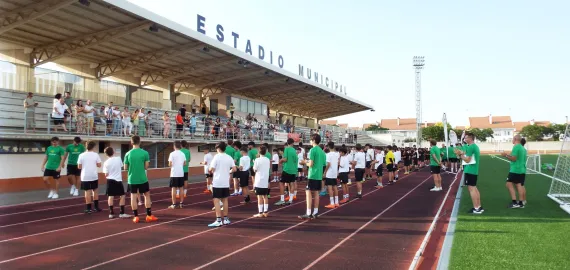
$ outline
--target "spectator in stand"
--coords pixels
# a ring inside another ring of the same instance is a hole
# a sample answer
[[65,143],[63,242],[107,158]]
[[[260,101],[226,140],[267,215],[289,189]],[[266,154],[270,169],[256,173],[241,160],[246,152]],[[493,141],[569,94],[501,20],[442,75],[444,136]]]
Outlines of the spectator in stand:
[[180,113],[183,118],[183,120],[186,116],[187,108],[186,110],[186,106],[184,103],[181,108],[179,110]]
[[233,104],[234,103],[230,103],[230,109],[229,107],[230,111],[230,120],[234,121],[233,120],[234,118],[234,114],[235,108]]
[[85,107],[84,108],[83,113],[85,117],[87,125],[87,135],[94,134],[94,116],[95,110],[92,104],[91,100],[87,100],[87,103]]
[[209,115],[208,114],[203,118],[204,126],[204,138],[211,137],[212,131],[210,127],[211,125],[211,119]]
[[291,125],[292,127],[291,121],[288,117],[285,123],[286,132],[289,133],[291,133]]
[[207,108],[205,103],[202,103],[201,106],[201,113],[203,114],[207,114]]
[[191,105],[191,110],[193,114],[197,114],[196,113],[198,107],[196,103],[196,100],[194,99]]
[[58,101],[62,98],[62,94],[58,93],[54,96],[53,105],[54,106],[55,106],[61,101]]
[[151,122],[152,118],[152,112],[150,111],[148,111],[146,116],[145,119],[145,124],[147,132],[147,136],[151,137],[153,133],[152,130]]
[[144,107],[139,110],[138,117],[139,127],[138,131],[138,135],[141,137],[142,137],[146,136],[146,119],[144,111]]
[[135,109],[135,110],[131,117],[133,122],[134,129],[134,133],[138,133],[139,127],[139,115],[140,109]]
[[214,130],[213,130],[215,139],[216,138],[220,138],[221,136],[221,131],[220,133],[221,127],[221,120],[218,116],[218,118],[216,118],[214,125]]
[[73,105],[73,97],[72,99],[71,94],[68,90],[67,92],[65,92],[64,102],[68,108],[68,109],[64,115],[65,121],[71,121],[72,119],[71,109]]
[[194,138],[196,130],[197,124],[197,122],[196,115],[193,113],[190,119],[190,127],[189,127],[191,138]]
[[35,109],[38,105],[38,102],[35,101],[33,97],[33,93],[32,92],[28,92],[28,94],[25,100],[24,99],[25,117],[25,123],[26,131],[31,128],[35,133]]
[[357,135],[355,132],[353,136],[354,136],[353,139],[354,137],[353,143],[356,144],[357,144]]
[[106,123],[106,116],[105,112],[106,110],[105,106],[101,106],[99,110],[97,111],[96,112],[98,118],[97,118],[101,124],[105,125]]
[[124,129],[123,128],[124,134],[124,136],[132,136],[133,134],[133,123],[131,119],[132,119],[128,107],[124,107],[124,111],[122,113],[122,121]]
[[74,114],[76,121],[76,131],[78,134],[87,132],[86,131],[85,126],[85,116],[83,112],[84,111],[84,107],[82,101],[83,100],[77,100],[77,102],[74,107]]
[[177,115],[175,120],[176,122],[176,126],[175,139],[178,138],[182,138],[181,133],[182,131],[183,133],[183,126],[184,122],[183,120],[182,113],[180,110]]
[[349,143],[349,136],[348,131],[345,131],[345,137],[344,135],[345,140],[344,143]]
[[60,98],[58,103],[55,104],[53,108],[52,115],[53,122],[54,126],[54,132],[57,132],[58,125],[61,125],[62,128],[66,133],[67,131],[64,121],[64,116],[66,111],[68,111],[68,107],[65,104],[64,98]]
[[162,118],[163,122],[163,138],[169,138],[170,128],[171,123],[170,122],[170,117],[167,111],[165,111]]
[[115,106],[113,112],[112,111],[113,117],[113,134],[121,135],[121,113],[118,106]]
[[112,133],[113,121],[113,102],[109,102],[107,108],[104,108],[104,113],[107,130],[107,135],[109,135]]

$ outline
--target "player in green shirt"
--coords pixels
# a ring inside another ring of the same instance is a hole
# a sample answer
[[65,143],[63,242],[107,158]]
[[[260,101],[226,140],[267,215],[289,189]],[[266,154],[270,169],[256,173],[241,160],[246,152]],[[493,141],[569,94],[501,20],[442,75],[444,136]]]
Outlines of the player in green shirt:
[[70,190],[70,194],[74,196],[78,196],[79,194],[77,186],[77,181],[81,174],[81,170],[79,169],[77,164],[79,155],[86,151],[85,146],[81,142],[81,137],[75,137],[72,144],[70,144],[66,147],[64,156],[61,163],[61,168],[63,168],[67,159],[67,178],[69,183],[71,187]]
[[[188,171],[189,173],[189,166],[191,158],[191,154],[189,148],[188,150],[189,145],[187,141],[182,139],[181,143],[181,147],[180,151],[184,154],[186,159],[186,163],[183,167],[184,176],[184,198],[188,197],[187,196],[187,193],[189,176]],[[177,191],[176,198],[179,199],[180,197],[179,193],[180,191],[178,188]]]
[[465,140],[467,143],[467,145],[464,152],[456,148],[456,154],[460,159],[466,163],[464,170],[464,175],[465,183],[468,187],[471,198],[472,199],[473,207],[469,212],[475,214],[481,214],[485,211],[481,206],[480,195],[479,191],[477,187],[477,181],[479,168],[480,158],[480,151],[478,146],[474,142],[474,134],[470,133],[466,133]]
[[448,148],[448,155],[450,167],[450,172],[455,173],[457,173],[457,157],[454,151],[455,151],[455,148],[453,144]]
[[431,174],[433,175],[435,186],[429,191],[442,191],[442,182],[440,173],[441,173],[442,154],[436,144],[437,144],[435,140],[431,140],[430,143],[431,146],[430,151],[430,168]]
[[[283,170],[281,178],[279,183],[280,199],[275,205],[277,206],[286,205],[290,205],[293,201],[296,195],[296,190],[294,186],[297,171],[298,159],[297,153],[293,146],[294,141],[291,137],[287,141],[287,146],[284,148],[282,157],[280,161],[282,165]],[[285,198],[285,186],[287,186],[290,193],[287,201]]]
[[[232,156],[233,160],[234,159],[236,167],[237,166],[239,166],[239,161],[241,157],[242,156],[240,150],[241,152],[242,145],[240,141],[234,141],[232,147],[233,145],[234,152]],[[240,178],[239,171],[237,171],[233,173],[233,175],[234,193],[230,194],[230,196],[235,196],[242,195],[242,190],[240,186],[239,188],[239,182]],[[227,146],[226,150],[229,148]]]
[[150,160],[148,152],[140,148],[141,138],[136,135],[131,138],[131,143],[134,148],[127,152],[124,158],[124,168],[128,173],[128,189],[131,194],[131,205],[134,215],[133,222],[138,223],[139,221],[137,203],[138,196],[132,196],[136,194],[137,195],[144,194],[145,200],[146,214],[147,212],[146,222],[153,222],[159,220],[154,216],[152,215],[151,208],[150,186],[149,185],[146,170],[148,169]]
[[449,162],[448,157],[447,148],[445,144],[442,144],[442,147],[440,149],[441,157],[442,157],[441,161],[445,168],[449,168]]
[[255,146],[255,143],[252,141],[251,140],[248,144],[248,156],[250,159],[250,172],[251,182],[254,183],[255,179],[255,171],[253,170],[254,160],[257,158],[258,154],[258,150]]
[[[51,146],[47,147],[45,156],[40,169],[44,172],[43,176],[43,180],[46,188],[50,190],[48,198],[54,199],[58,199],[59,182],[60,174],[62,166],[62,158],[65,154],[64,148],[59,145],[59,138],[54,136],[51,140]],[[49,180],[50,177],[54,179],[54,185],[52,186]]]
[[[318,214],[319,198],[319,193],[322,188],[323,167],[325,166],[326,162],[326,156],[323,150],[319,146],[321,139],[320,134],[311,134],[311,144],[313,148],[310,150],[309,157],[309,161],[303,161],[302,163],[307,165],[309,167],[307,188],[306,193],[306,214],[299,216],[300,219],[313,219],[317,218]],[[313,203],[314,198],[314,205]]]
[[[506,186],[511,196],[512,202],[509,207],[514,209],[515,208],[524,208],[526,200],[526,190],[524,186],[527,167],[526,169],[527,151],[524,147],[526,140],[522,138],[519,134],[513,137],[512,142],[514,145],[512,149],[511,153],[503,152],[502,156],[506,157],[510,162],[510,168],[506,184]],[[518,203],[515,189],[515,184],[519,195]]]

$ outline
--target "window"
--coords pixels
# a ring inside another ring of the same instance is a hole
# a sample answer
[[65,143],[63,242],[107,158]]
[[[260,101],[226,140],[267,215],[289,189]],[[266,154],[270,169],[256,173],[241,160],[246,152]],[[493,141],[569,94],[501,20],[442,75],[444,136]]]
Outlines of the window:
[[252,113],[253,115],[255,107],[255,102],[251,101],[248,101],[248,108],[247,112],[250,113]]
[[233,104],[234,106],[236,111],[241,111],[240,104],[240,99],[235,97],[231,97],[230,101],[230,105],[229,103],[228,108],[229,111],[229,107],[233,102]]
[[261,105],[262,115],[267,115],[267,105],[263,103]]
[[240,102],[241,102],[240,109],[241,112],[247,113],[248,109],[247,102],[247,100],[241,99]]
[[261,107],[261,103],[257,102],[255,104],[255,114],[261,115],[262,113]]

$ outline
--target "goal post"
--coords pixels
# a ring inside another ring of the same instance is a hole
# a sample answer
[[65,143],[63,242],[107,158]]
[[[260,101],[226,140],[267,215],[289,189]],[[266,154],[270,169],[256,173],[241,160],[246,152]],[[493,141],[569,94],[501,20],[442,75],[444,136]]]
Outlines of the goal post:
[[551,186],[549,191],[548,196],[555,201],[560,204],[560,207],[567,212],[570,213],[570,125],[567,125],[563,138],[561,135],[563,141],[560,153],[558,157],[553,176]]
[[532,154],[534,155],[529,155],[527,156],[526,167],[527,169],[526,174],[537,174],[541,173],[541,156],[538,154]]

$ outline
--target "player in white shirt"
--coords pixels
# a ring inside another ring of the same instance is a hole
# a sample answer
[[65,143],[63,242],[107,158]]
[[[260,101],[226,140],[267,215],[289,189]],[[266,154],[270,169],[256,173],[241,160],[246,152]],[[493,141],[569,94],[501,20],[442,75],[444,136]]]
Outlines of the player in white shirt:
[[[240,152],[242,156],[239,161],[239,185],[244,195],[244,201],[240,202],[243,204],[248,203],[250,202],[249,187],[249,172],[251,165],[251,160],[249,156],[248,155],[248,151],[247,147],[243,147],[240,151]],[[269,172],[269,168],[267,168],[267,173]]]
[[53,125],[54,132],[58,132],[58,125],[62,127],[63,131],[67,132],[67,130],[64,122],[65,112],[69,110],[67,106],[64,102],[64,98],[63,97],[55,102],[54,100],[54,105],[51,116],[52,117],[54,126]]
[[377,182],[376,187],[379,188],[383,188],[382,178],[383,174],[383,165],[384,157],[383,153],[380,148],[381,147],[376,147],[375,154],[375,158],[373,162],[374,170],[375,168],[377,178]]
[[326,208],[333,209],[340,206],[339,203],[337,181],[340,155],[335,149],[334,142],[330,141],[327,145],[330,152],[326,154],[326,158],[325,179],[324,177],[326,188],[327,186],[330,201],[329,205],[325,206]]
[[184,174],[184,166],[186,166],[186,158],[185,154],[181,151],[182,145],[180,141],[174,141],[174,151],[170,153],[168,160],[169,164],[171,168],[170,177],[171,196],[172,200],[172,205],[168,207],[169,209],[182,208],[184,196],[178,196],[181,202],[177,203],[177,193],[180,194],[183,192],[185,179]]
[[[81,171],[81,190],[85,190],[85,194],[86,208],[84,213],[88,214],[92,212],[99,212],[102,211],[99,207],[98,200],[98,170],[101,166],[101,160],[98,154],[93,151],[97,144],[93,141],[88,141],[86,144],[87,151],[79,155],[78,160],[78,167]],[[92,201],[94,206],[92,211],[91,209],[91,205]]]
[[[228,198],[230,195],[230,174],[236,171],[236,167],[233,158],[226,154],[225,150],[227,146],[225,142],[221,142],[216,145],[217,154],[212,160],[210,164],[209,172],[213,175],[212,180],[212,193],[216,216],[216,221],[208,225],[208,227],[219,227],[223,225],[229,225],[230,221],[228,215],[228,208],[230,207],[221,208],[222,204],[227,206]],[[223,221],[222,218],[222,213],[223,215]]]
[[302,160],[304,160],[304,155],[301,149],[303,148],[297,148],[296,151],[297,151],[298,161],[298,176],[296,180],[299,181],[301,181],[304,177],[304,165],[302,164],[301,163]]
[[400,165],[402,164],[400,164],[402,156],[400,149],[397,147],[395,147],[395,153],[394,151],[395,160],[394,169],[395,167],[394,178],[395,176],[394,180],[396,181],[399,179],[398,172],[399,174]]
[[264,155],[267,153],[267,149],[265,146],[261,146],[259,149],[260,158],[255,159],[253,169],[256,172],[254,182],[254,187],[258,202],[258,214],[254,215],[254,217],[268,217],[268,208],[269,204],[268,200],[269,190],[269,170],[270,160]]
[[212,176],[210,173],[209,169],[211,162],[214,156],[210,153],[208,148],[204,148],[204,156],[203,160],[200,164],[204,166],[204,173],[206,178],[206,182],[207,186],[205,191],[204,189],[204,193],[211,193],[212,186],[211,181]]
[[357,145],[356,148],[357,151],[354,155],[354,160],[352,163],[355,169],[355,181],[357,185],[357,198],[362,198],[362,182],[364,179],[365,168],[366,164],[365,159],[365,154],[361,145]]
[[340,150],[339,169],[339,175],[338,177],[341,183],[342,187],[343,195],[343,199],[338,203],[342,204],[347,203],[349,200],[349,189],[348,182],[350,167],[351,167],[350,160],[348,153],[347,154],[348,150],[345,148],[341,148]]
[[373,162],[375,157],[373,148],[370,144],[366,144],[365,146],[366,162],[366,171],[365,180],[367,179],[371,179],[372,177],[372,173],[371,171],[373,170],[372,163]]
[[106,147],[104,151],[108,158],[103,165],[103,172],[105,175],[107,180],[107,184],[106,195],[108,196],[109,214],[109,218],[111,219],[115,217],[113,207],[114,198],[118,196],[120,197],[119,201],[120,211],[119,218],[129,218],[132,216],[125,213],[125,193],[124,186],[122,180],[122,172],[123,164],[120,157],[114,157],[114,149],[111,147]]
[[274,149],[273,151],[272,160],[272,172],[273,178],[272,182],[277,182],[279,181],[278,177],[279,173],[279,160],[280,160],[279,156],[278,149]]
[[[304,147],[302,142],[299,142],[299,147],[301,154],[303,158],[298,160],[303,160],[307,159],[306,151]],[[307,174],[307,167],[304,165],[303,164],[302,177],[298,180],[302,181],[306,179],[305,175]]]

